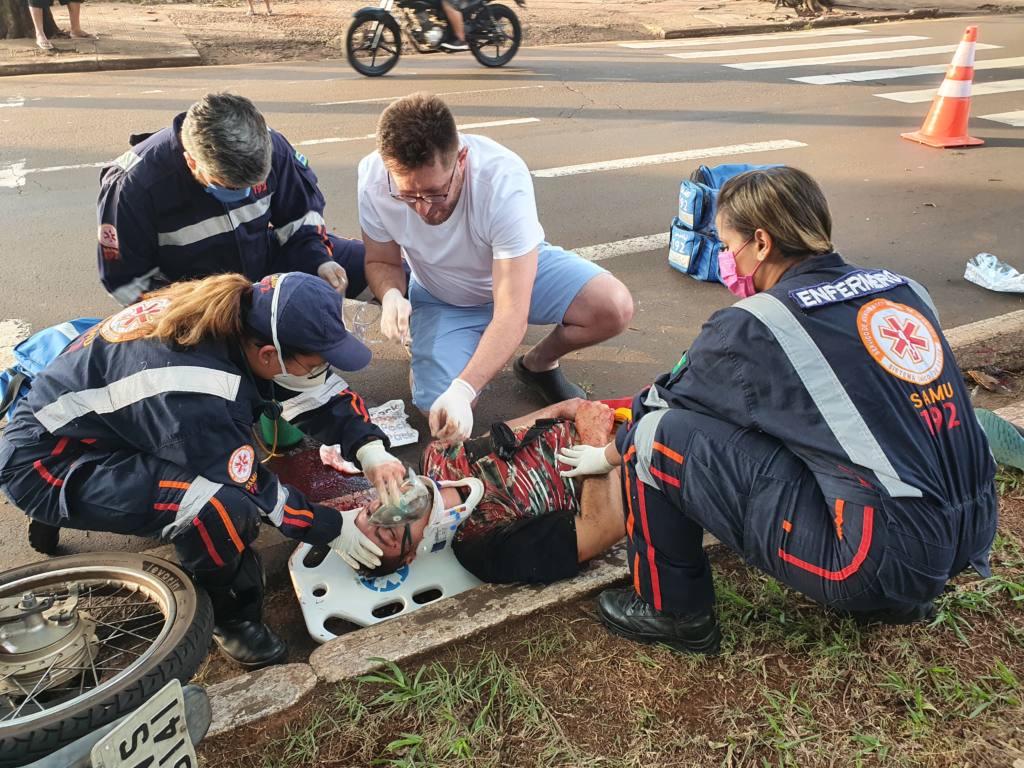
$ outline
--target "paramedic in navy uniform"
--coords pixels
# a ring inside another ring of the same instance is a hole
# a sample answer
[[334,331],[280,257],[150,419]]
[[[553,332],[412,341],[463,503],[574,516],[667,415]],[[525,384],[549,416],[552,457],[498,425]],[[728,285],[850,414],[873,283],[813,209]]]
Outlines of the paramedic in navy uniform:
[[720,643],[710,568],[701,543],[706,529],[751,564],[820,603],[860,619],[903,623],[927,618],[948,580],[969,566],[988,576],[988,552],[996,530],[995,465],[930,298],[920,284],[884,269],[861,269],[845,263],[831,243],[831,217],[821,189],[807,174],[793,168],[777,167],[740,174],[722,187],[718,200],[717,231],[728,250],[719,255],[723,282],[743,300],[713,314],[676,367],[634,398],[632,418],[606,448],[575,448],[562,451],[574,474],[600,474],[621,463],[632,586],[600,594],[598,612],[610,631],[638,641],[663,642],[686,652],[715,653]]
[[248,98],[224,93],[210,93],[174,119],[172,125],[143,139],[102,171],[98,203],[98,265],[101,282],[112,297],[124,306],[136,302],[143,294],[173,282],[226,272],[240,272],[254,281],[274,272],[299,271],[323,277],[339,292],[354,298],[366,288],[363,243],[329,234],[323,216],[325,202],[306,157],[292,147],[282,134],[269,130],[263,117]]
[[357,461],[380,494],[396,499],[405,468],[388,451],[388,439],[369,419],[362,399],[348,388],[336,371],[361,369],[370,362],[370,351],[346,332],[341,319],[342,297],[321,279],[298,272],[270,276],[255,285],[238,273],[173,284],[120,311],[83,334],[33,379],[30,392],[17,406],[0,442],[0,489],[31,518],[53,526],[158,537],[175,545],[179,561],[212,598],[216,640],[225,654],[250,669],[283,661],[288,648],[262,621],[263,569],[252,545],[262,518],[293,539],[332,546],[351,566],[379,566],[381,550],[354,526],[355,513],[312,503],[265,468],[255,450],[253,424],[263,414],[281,409],[287,419],[326,444],[340,443],[344,457]]

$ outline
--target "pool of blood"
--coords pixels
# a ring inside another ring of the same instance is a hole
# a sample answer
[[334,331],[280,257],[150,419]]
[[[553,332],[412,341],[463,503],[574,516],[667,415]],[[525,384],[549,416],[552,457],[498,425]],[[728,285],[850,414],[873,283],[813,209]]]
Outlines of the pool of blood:
[[[344,475],[332,468],[325,466],[320,459],[318,444],[308,438],[284,455],[273,458],[268,463],[268,468],[278,476],[281,481],[298,489],[312,502],[318,502],[352,496],[354,500],[362,498],[372,487],[362,475],[354,476]],[[359,506],[361,502],[350,506]]]

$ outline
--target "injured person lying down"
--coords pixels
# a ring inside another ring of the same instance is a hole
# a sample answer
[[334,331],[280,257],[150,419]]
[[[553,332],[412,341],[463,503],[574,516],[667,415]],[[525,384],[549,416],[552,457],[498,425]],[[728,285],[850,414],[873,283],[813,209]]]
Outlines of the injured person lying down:
[[419,551],[428,551],[435,536],[441,544],[451,538],[451,526],[458,525],[452,548],[460,564],[482,581],[496,583],[549,583],[576,575],[581,564],[607,550],[625,535],[618,470],[601,477],[571,478],[559,474],[558,451],[579,444],[602,446],[612,437],[613,410],[601,403],[576,399],[559,403],[510,422],[493,424],[490,434],[459,444],[430,443],[422,456],[421,475],[403,485],[404,510],[382,509],[379,501],[370,502],[357,516],[355,525],[383,550],[380,567],[362,573],[368,576],[384,576],[411,562]]

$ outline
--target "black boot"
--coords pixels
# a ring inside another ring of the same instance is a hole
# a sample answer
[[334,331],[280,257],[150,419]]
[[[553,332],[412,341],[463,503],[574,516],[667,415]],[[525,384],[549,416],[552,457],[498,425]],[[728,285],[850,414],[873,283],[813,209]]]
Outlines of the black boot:
[[34,519],[30,519],[28,529],[28,538],[30,546],[37,552],[51,556],[57,553],[60,535],[60,528]]
[[255,669],[284,662],[288,651],[287,644],[263,622],[264,572],[258,555],[248,547],[242,553],[232,575],[227,568],[196,573],[196,582],[209,593],[214,609],[214,639],[223,654],[246,669]]
[[614,633],[635,641],[649,643],[663,643],[677,650],[691,653],[716,654],[720,649],[721,636],[717,621],[712,611],[678,617],[658,611],[637,595],[632,588],[606,590],[600,594],[598,601],[599,615],[606,627]]

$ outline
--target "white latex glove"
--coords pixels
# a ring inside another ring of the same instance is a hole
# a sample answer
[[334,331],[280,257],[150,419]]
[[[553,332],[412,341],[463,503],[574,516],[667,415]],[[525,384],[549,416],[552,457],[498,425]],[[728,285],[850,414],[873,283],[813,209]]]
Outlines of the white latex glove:
[[377,490],[379,499],[383,505],[398,505],[401,500],[400,484],[404,481],[406,474],[404,465],[395,457],[387,451],[382,441],[375,440],[360,447],[356,455],[365,476]]
[[339,263],[332,261],[327,261],[320,265],[317,271],[318,275],[332,286],[343,297],[348,286],[348,278],[345,270]]
[[409,342],[409,325],[412,308],[411,304],[397,288],[390,288],[382,298],[381,333],[390,340],[405,344]]
[[355,521],[361,508],[340,511],[343,523],[340,535],[330,543],[330,547],[351,567],[357,570],[361,565],[370,568],[380,565],[380,557],[384,552],[357,528]]
[[472,403],[478,395],[472,386],[460,378],[456,378],[442,395],[436,399],[431,407],[428,420],[431,433],[435,438],[457,442],[466,440],[470,435],[473,425]]
[[604,475],[610,472],[614,467],[607,460],[605,456],[605,446],[597,447],[584,445],[563,448],[558,454],[558,460],[562,463],[571,466],[572,470],[559,472],[562,477],[573,477],[591,475]]

